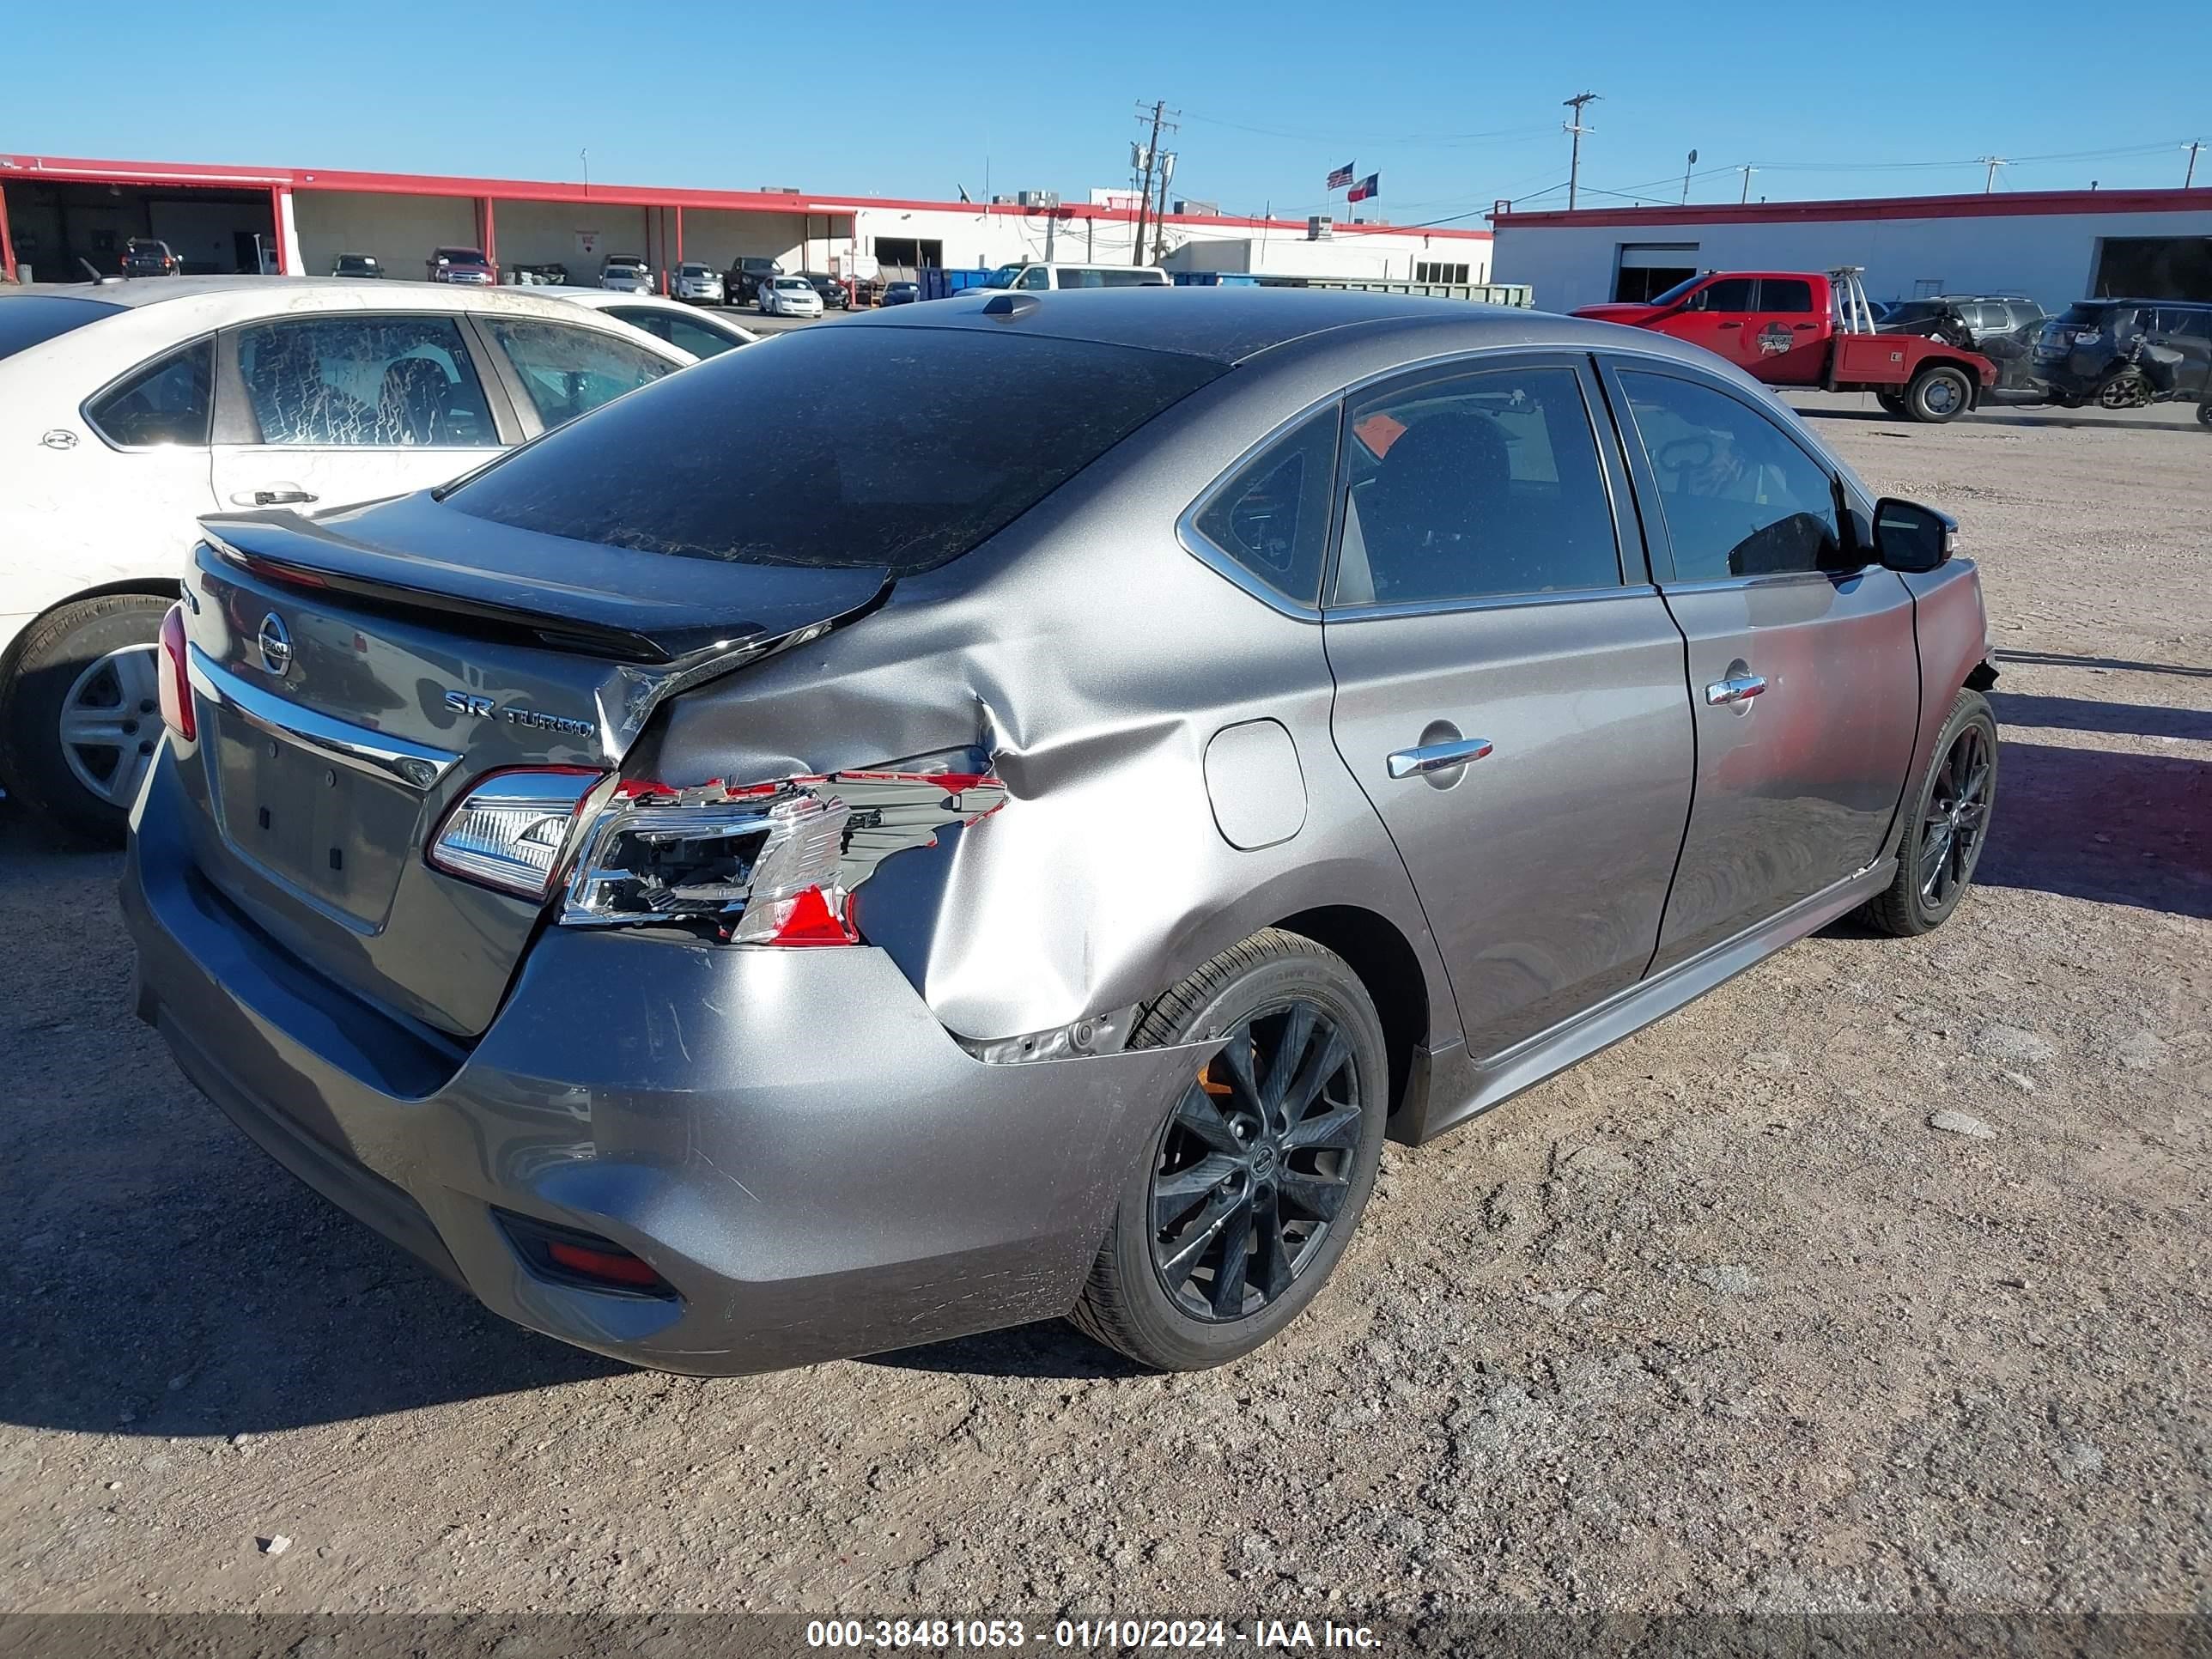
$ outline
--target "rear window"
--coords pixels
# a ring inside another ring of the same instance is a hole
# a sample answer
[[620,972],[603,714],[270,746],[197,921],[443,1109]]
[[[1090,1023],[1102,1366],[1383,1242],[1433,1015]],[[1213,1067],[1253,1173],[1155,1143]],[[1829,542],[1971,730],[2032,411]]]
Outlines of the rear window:
[[1208,360],[1111,345],[946,329],[834,328],[789,336],[684,371],[523,448],[452,490],[448,503],[470,514],[528,530],[669,556],[744,563],[833,568],[886,567],[903,575],[940,566],[981,543],[1160,412],[1225,370]]
[[43,295],[0,296],[0,360],[120,311],[123,307],[104,302],[65,296]]
[[2069,326],[2094,326],[2100,324],[2115,307],[2108,304],[2077,302],[2069,306],[2057,320]]

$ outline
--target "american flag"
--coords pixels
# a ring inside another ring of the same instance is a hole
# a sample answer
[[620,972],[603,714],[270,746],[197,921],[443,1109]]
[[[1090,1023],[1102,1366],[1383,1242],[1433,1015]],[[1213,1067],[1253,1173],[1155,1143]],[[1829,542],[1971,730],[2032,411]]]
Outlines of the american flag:
[[1379,195],[1379,172],[1367,175],[1349,189],[1346,198],[1347,203],[1356,203],[1373,198]]
[[1350,185],[1353,179],[1356,163],[1347,163],[1328,174],[1326,188],[1332,191]]

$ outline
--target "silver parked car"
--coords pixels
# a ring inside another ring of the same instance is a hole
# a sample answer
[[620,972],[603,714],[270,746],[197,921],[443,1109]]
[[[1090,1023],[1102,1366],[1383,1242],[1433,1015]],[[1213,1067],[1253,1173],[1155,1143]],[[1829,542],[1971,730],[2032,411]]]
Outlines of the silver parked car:
[[624,398],[443,489],[328,515],[212,518],[163,635],[165,743],[138,805],[123,901],[139,950],[138,1002],[192,1080],[295,1174],[526,1327],[647,1366],[735,1373],[917,1343],[1058,1314],[1147,1365],[1216,1364],[1274,1335],[1320,1291],[1367,1205],[1384,1135],[1419,1142],[1631,1032],[1846,912],[1899,935],[1936,927],[1961,901],[1989,825],[1996,759],[1982,596],[1942,514],[1869,493],[1763,388],[1696,348],[1602,324],[1370,295],[1181,290],[958,298],[737,350]]

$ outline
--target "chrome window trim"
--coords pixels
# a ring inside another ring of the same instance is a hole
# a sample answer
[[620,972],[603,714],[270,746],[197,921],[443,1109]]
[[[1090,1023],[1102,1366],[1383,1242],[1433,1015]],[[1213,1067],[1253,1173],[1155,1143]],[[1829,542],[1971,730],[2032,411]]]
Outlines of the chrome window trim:
[[1659,596],[1659,589],[1650,583],[1603,587],[1546,591],[1389,605],[1363,605],[1325,611],[1323,619],[1332,625],[1379,620],[1525,608],[1537,605],[1602,603],[1633,598],[1651,599]]
[[[1827,457],[1807,446],[1800,416],[1769,387],[1754,381],[1751,386],[1773,407],[1766,410],[1749,403],[1743,386],[1668,351],[1651,349],[1632,340],[1620,343],[1606,341],[1540,345],[1516,343],[1471,347],[1395,364],[1337,387],[1286,417],[1237,454],[1175,520],[1176,535],[1187,552],[1272,610],[1297,621],[1322,622],[1323,607],[1303,604],[1267,586],[1197,529],[1196,520],[1249,462],[1304,422],[1331,404],[1341,406],[1368,387],[1395,379],[1492,358],[1552,354],[1589,360],[1602,389],[1605,362],[1625,359],[1649,362],[1735,398],[1778,425],[1814,463],[1844,484],[1845,501],[1856,507],[1858,498]],[[1607,435],[1597,408],[1589,411],[1601,451]],[[1524,603],[1552,595],[1505,596],[1506,603]],[[1620,592],[1656,591],[1652,586],[1626,583]],[[1573,590],[1574,596],[1607,595],[1613,589]],[[1334,620],[1350,620],[1352,610],[1328,611]],[[1636,500],[1633,476],[1628,478],[1632,504]],[[1374,614],[1371,607],[1358,610],[1358,615]],[[1774,422],[1776,410],[1785,421]],[[1472,608],[1455,603],[1447,608]]]
[[258,726],[298,743],[337,763],[386,781],[398,781],[418,792],[428,792],[459,763],[462,756],[339,720],[260,690],[216,664],[198,645],[188,646],[187,674],[195,690],[218,706],[231,708]]

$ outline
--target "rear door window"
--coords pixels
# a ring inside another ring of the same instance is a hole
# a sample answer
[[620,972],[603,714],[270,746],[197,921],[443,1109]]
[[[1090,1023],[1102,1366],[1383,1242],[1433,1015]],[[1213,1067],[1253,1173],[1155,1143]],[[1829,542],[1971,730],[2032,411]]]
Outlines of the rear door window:
[[246,326],[238,332],[239,374],[264,444],[315,447],[495,447],[500,441],[480,381],[455,319],[422,314],[380,318],[326,317],[290,319]]
[[976,546],[1170,406],[1225,371],[1224,364],[1179,354],[963,329],[836,327],[794,333],[700,365],[510,455],[454,489],[446,499],[461,512],[531,530],[675,556],[751,563],[861,568],[886,566],[902,575],[936,567]]
[[489,319],[485,324],[514,368],[529,400],[547,428],[557,427],[670,373],[676,365],[601,330],[537,320]]
[[1348,423],[1347,500],[1333,603],[1339,605],[1426,604],[1619,586],[1621,579],[1614,520],[1581,379],[1572,368],[1534,365],[1486,372],[1378,393],[1352,405]]
[[1796,278],[1768,277],[1762,280],[1759,309],[1766,312],[1792,313],[1811,313],[1814,308],[1810,282]]
[[142,367],[89,404],[85,410],[88,420],[109,442],[124,448],[206,445],[210,442],[214,342],[210,337],[194,342]]

